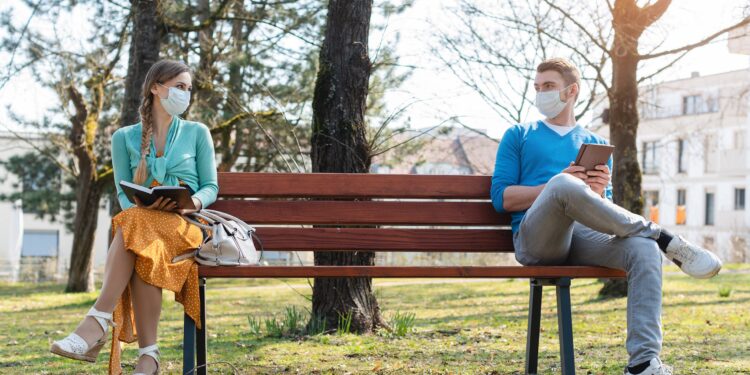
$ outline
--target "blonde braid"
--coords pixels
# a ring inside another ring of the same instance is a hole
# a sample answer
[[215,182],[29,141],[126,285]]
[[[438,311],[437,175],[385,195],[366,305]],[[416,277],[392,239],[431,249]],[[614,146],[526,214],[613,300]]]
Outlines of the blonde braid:
[[153,94],[148,94],[143,100],[139,109],[142,127],[141,148],[141,158],[135,173],[134,182],[138,184],[143,184],[146,180],[148,176],[146,157],[148,155],[152,132],[153,127],[152,114]]

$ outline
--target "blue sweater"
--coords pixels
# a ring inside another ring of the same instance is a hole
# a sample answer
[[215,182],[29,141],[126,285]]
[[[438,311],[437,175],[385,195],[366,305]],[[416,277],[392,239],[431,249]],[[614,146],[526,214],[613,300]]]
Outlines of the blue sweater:
[[[216,200],[218,191],[216,163],[213,142],[208,127],[198,122],[192,122],[173,116],[168,132],[163,155],[157,158],[152,136],[149,154],[146,158],[148,169],[148,177],[143,186],[150,186],[154,179],[162,185],[177,186],[181,180],[195,192],[193,196],[200,200],[202,207],[206,208]],[[119,203],[123,210],[135,205],[128,200],[119,183],[122,179],[132,183],[140,158],[140,152],[142,125],[138,124],[122,127],[113,133],[111,141],[111,150],[115,182]]]
[[[570,162],[574,161],[580,147],[583,143],[591,143],[604,144],[608,143],[603,138],[578,125],[563,137],[540,121],[530,123],[514,125],[505,132],[498,148],[491,188],[491,198],[495,210],[501,213],[507,212],[503,207],[503,194],[506,188],[513,185],[530,186],[535,186],[547,183],[551,178],[569,166]],[[511,224],[513,233],[517,232],[521,221],[527,210],[511,212],[512,220]],[[612,200],[612,195],[611,181],[605,190],[605,198]],[[607,164],[612,170],[612,157]]]

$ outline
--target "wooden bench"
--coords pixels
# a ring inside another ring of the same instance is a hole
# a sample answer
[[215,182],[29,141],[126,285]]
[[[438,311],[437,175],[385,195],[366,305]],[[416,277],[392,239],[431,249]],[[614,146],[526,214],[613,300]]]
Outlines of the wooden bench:
[[[489,200],[490,176],[339,174],[229,173],[219,173],[219,198],[211,208],[227,212],[255,226],[266,251],[275,250],[312,251],[316,250],[337,251],[370,250],[380,252],[514,252],[509,215],[497,214]],[[547,285],[556,287],[561,366],[562,374],[574,374],[575,368],[570,295],[570,284],[572,278],[618,278],[626,276],[622,271],[597,267],[551,266],[307,266],[199,267],[202,330],[196,330],[194,322],[186,315],[184,322],[184,373],[190,372],[197,365],[197,373],[206,374],[207,329],[205,296],[207,278],[301,278],[324,277],[420,278],[530,278],[530,290],[525,373],[536,373],[541,314],[542,288]],[[338,225],[340,228],[312,228],[316,225]],[[378,228],[351,228],[357,225],[376,225]]]

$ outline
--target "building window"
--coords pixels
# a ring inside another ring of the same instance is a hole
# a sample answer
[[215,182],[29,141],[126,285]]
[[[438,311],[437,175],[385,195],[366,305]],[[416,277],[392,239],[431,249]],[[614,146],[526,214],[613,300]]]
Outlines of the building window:
[[708,191],[705,195],[705,225],[715,225],[714,210],[714,193]]
[[719,108],[719,99],[718,95],[714,96],[708,96],[705,101],[705,112],[718,112]]
[[686,225],[686,189],[677,189],[677,201],[676,224],[678,225]]
[[679,139],[678,142],[678,158],[677,165],[678,173],[685,173],[686,171],[685,144],[685,140],[683,139]]
[[651,221],[655,223],[659,223],[659,207],[658,209],[659,201],[659,191],[644,191],[644,214],[643,216],[647,218]]
[[684,189],[678,189],[677,192],[677,205],[680,206],[685,206],[686,204],[686,190]]
[[643,172],[647,174],[655,174],[657,171],[656,165],[657,159],[656,149],[657,145],[655,140],[652,142],[643,142],[643,146],[642,163]]
[[734,193],[734,209],[737,210],[744,210],[745,208],[745,188],[735,188]]
[[682,114],[685,115],[695,114],[699,113],[700,109],[702,106],[702,100],[700,95],[692,95],[683,97],[683,109]]
[[54,280],[57,272],[59,248],[59,236],[57,231],[26,230],[23,235],[21,253],[19,275],[19,279],[23,281],[35,282],[50,281]]
[[28,230],[24,232],[21,253],[21,257],[58,257],[58,247],[59,243],[58,238],[58,231],[44,231]]

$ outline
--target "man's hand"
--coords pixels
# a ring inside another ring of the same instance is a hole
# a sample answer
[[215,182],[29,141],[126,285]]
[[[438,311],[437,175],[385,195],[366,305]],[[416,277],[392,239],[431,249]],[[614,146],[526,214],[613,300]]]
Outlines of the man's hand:
[[610,179],[610,171],[607,165],[597,165],[594,170],[587,171],[586,173],[588,177],[584,180],[591,188],[595,192],[599,195],[603,197],[604,191],[609,183]]
[[192,197],[192,200],[196,208],[197,209],[176,209],[175,211],[181,215],[185,215],[191,213],[199,211],[202,207],[202,203],[201,202],[198,198]]
[[168,198],[163,197],[159,197],[154,203],[148,206],[144,204],[134,195],[134,199],[137,206],[143,208],[157,210],[171,211],[175,209],[177,203]]
[[569,166],[562,171],[562,173],[567,173],[572,175],[584,181],[586,181],[588,177],[585,168],[582,166],[578,166],[574,165],[574,162],[571,162]]

